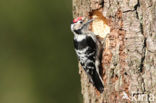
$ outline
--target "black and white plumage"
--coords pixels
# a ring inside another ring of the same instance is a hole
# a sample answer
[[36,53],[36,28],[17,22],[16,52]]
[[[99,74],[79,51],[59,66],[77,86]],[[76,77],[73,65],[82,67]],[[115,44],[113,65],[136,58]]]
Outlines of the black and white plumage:
[[90,81],[91,81],[96,88],[96,89],[102,93],[104,89],[103,83],[101,77],[99,73],[99,63],[100,49],[101,51],[98,40],[97,41],[96,37],[93,32],[89,31],[88,29],[88,25],[93,21],[92,19],[88,21],[85,24],[82,17],[77,17],[79,18],[74,19],[72,24],[71,25],[71,29],[74,35],[74,45],[76,53],[78,57],[80,63],[83,68],[88,76]]

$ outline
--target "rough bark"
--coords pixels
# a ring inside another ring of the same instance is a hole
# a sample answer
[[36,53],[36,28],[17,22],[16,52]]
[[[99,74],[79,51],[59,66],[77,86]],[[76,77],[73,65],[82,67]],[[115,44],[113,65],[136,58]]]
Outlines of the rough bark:
[[[89,12],[91,12],[94,10],[101,10],[103,15],[110,21],[111,32],[108,35],[105,41],[104,52],[103,50],[102,61],[103,73],[102,75],[104,83],[104,91],[102,94],[98,94],[93,86],[89,83],[88,79],[81,66],[79,66],[80,70],[81,80],[82,92],[84,103],[156,103],[156,0],[73,0],[73,17],[81,16],[85,16],[85,17],[89,16]],[[128,98],[125,97],[128,96]]]

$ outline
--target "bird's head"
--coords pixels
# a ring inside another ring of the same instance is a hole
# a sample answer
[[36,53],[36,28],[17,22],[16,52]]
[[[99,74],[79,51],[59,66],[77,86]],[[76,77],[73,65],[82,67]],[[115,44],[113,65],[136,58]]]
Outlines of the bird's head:
[[[92,19],[88,20],[88,21],[83,17],[78,17],[76,18],[72,21],[71,28],[72,33],[73,32],[78,32],[76,33],[80,34],[84,28],[85,29],[87,29],[88,24],[89,24],[94,20]],[[86,21],[88,22],[85,22]],[[85,28],[85,27],[86,27],[86,28]]]
[[84,17],[78,17],[74,19],[71,24],[71,30],[73,31],[81,29],[82,26],[84,21]]

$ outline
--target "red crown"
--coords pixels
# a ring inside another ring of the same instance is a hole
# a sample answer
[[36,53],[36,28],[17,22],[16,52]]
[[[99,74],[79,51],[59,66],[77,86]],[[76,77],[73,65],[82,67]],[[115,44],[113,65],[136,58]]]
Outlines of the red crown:
[[82,17],[78,17],[74,19],[73,22],[74,23],[79,22],[77,21],[82,20]]

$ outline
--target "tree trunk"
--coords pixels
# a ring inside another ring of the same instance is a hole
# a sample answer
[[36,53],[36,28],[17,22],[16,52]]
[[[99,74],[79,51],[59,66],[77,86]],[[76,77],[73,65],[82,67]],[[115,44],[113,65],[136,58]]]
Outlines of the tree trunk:
[[[73,0],[73,17],[82,16],[88,17],[92,17],[92,12],[97,11],[101,12],[103,15],[109,22],[109,26],[111,30],[107,37],[103,46],[104,49],[102,55],[102,62],[101,60],[103,70],[102,71],[102,76],[104,83],[104,91],[101,95],[97,91],[88,80],[87,76],[80,65],[79,68],[79,72],[81,76],[81,80],[82,92],[84,103],[156,103],[156,0]],[[97,28],[100,29],[102,28]]]

